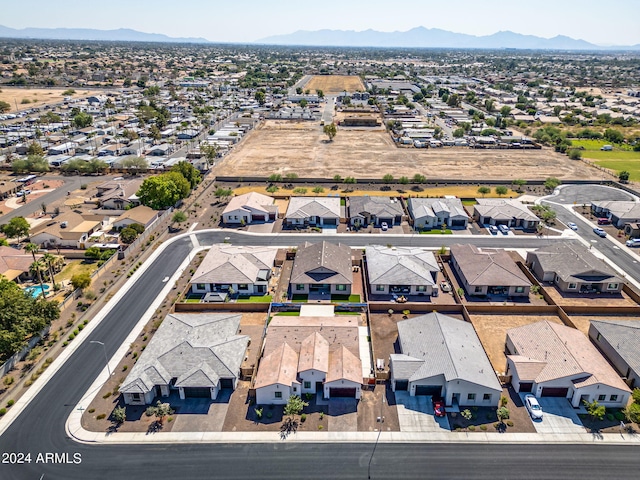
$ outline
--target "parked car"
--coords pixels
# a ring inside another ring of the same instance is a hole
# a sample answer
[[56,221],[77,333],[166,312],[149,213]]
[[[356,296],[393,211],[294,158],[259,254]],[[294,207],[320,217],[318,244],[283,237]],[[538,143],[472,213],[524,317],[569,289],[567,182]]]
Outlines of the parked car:
[[543,418],[543,411],[538,401],[534,395],[529,394],[525,396],[525,405],[531,416],[535,420]]
[[26,189],[28,190],[23,190],[16,193],[16,196],[20,197],[25,195],[29,195],[31,192],[31,190],[30,190]]
[[504,234],[508,234],[509,230],[510,232],[510,227],[506,225],[502,224],[498,226],[498,229]]
[[440,287],[443,292],[451,292],[452,289],[450,284],[448,282],[444,281],[440,283]]
[[578,225],[573,222],[568,222],[567,225],[570,229],[576,231],[578,230]]
[[490,225],[489,228],[489,232],[494,235],[496,235],[497,234],[499,230],[497,229],[499,228],[494,225]]
[[388,229],[388,224],[386,222],[382,222],[381,225],[381,230],[383,231],[387,231]]
[[609,218],[603,217],[598,219],[597,221],[598,225],[607,225],[611,224],[611,220]]
[[439,397],[433,397],[432,400],[434,411],[434,415],[437,417],[444,417],[446,414],[445,408],[445,404],[443,399]]
[[607,235],[605,231],[601,228],[597,227],[596,226],[593,230],[594,233],[599,236],[603,238],[605,238]]
[[635,238],[637,239],[631,239],[626,241],[626,246],[631,247],[640,247],[640,238]]

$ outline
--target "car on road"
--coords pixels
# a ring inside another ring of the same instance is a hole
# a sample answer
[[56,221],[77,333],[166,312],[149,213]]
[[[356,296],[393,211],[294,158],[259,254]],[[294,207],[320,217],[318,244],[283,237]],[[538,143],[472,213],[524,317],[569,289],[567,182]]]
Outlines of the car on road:
[[432,402],[434,410],[434,415],[437,417],[444,417],[446,414],[445,408],[445,404],[443,398],[437,397],[433,397]]
[[388,229],[388,224],[386,222],[382,222],[381,225],[381,230],[383,231],[387,231]]
[[631,239],[626,241],[626,246],[629,247],[640,247],[640,238],[634,238],[636,239]]
[[578,230],[578,225],[573,222],[568,222],[567,225],[570,229],[576,231]]
[[538,401],[534,395],[529,394],[525,396],[525,405],[531,416],[533,420],[543,419],[543,411]]
[[597,235],[603,238],[605,238],[607,235],[605,231],[602,228],[596,227],[594,229],[593,227],[593,232]]
[[510,231],[510,227],[506,225],[502,224],[498,227],[500,231],[501,232],[506,235]]
[[490,225],[489,228],[489,232],[494,235],[496,235],[497,234],[499,230],[497,229],[499,228],[494,225]]

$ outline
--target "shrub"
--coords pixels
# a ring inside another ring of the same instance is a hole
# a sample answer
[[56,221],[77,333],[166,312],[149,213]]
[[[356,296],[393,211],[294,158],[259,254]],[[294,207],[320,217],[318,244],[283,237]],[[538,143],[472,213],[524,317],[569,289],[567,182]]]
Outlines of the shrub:
[[323,428],[323,425],[318,425],[318,430],[323,430],[324,426]]
[[507,419],[509,419],[510,413],[507,407],[501,407],[499,408],[498,408],[496,413],[499,420],[503,421]]
[[263,414],[263,409],[262,407],[260,408],[255,408],[254,410],[256,415],[258,419],[261,419]]
[[623,421],[625,420],[625,416],[623,412],[619,411],[614,412],[614,416],[615,420],[619,421]]
[[102,413],[104,414],[100,414],[97,416],[96,417],[97,420],[101,420],[106,418],[106,414]]
[[636,403],[633,403],[626,407],[623,411],[625,418],[629,421],[635,423],[640,423],[640,404]]
[[501,396],[500,401],[500,406],[502,407],[506,407],[508,403],[508,400],[506,396]]
[[606,416],[607,420],[609,421],[613,421],[615,418],[613,414],[609,413]]
[[300,418],[301,422],[305,422],[306,420],[306,414],[302,413],[304,414],[301,414]]
[[514,425],[513,421],[509,420],[508,420],[505,422],[508,427],[513,427]]
[[632,393],[633,402],[639,404],[640,404],[640,388],[634,388],[633,392]]
[[0,416],[4,416],[5,415],[7,411],[6,408],[0,408]]
[[485,425],[481,425],[480,428],[482,431],[486,431],[487,430],[487,426]]
[[88,413],[93,413],[95,412],[95,408],[92,408],[88,410]]
[[123,406],[117,406],[112,413],[112,418],[115,422],[119,424],[123,423],[126,419],[126,408]]
[[126,366],[125,364],[122,368],[122,371],[126,371],[128,368],[127,364]]
[[9,399],[7,403],[7,407],[10,407],[14,405],[15,401],[13,399]]
[[111,396],[111,392],[106,392],[108,393],[104,394],[102,398],[105,399]]
[[269,420],[270,419],[273,417],[273,414],[270,410],[269,412],[267,412],[266,416]]
[[474,425],[470,425],[468,428],[469,431],[475,431],[475,429],[476,429]]
[[6,386],[8,386],[14,383],[14,379],[12,376],[8,376],[3,379],[3,384]]
[[323,420],[324,416],[324,412],[322,411],[321,410],[319,417],[320,415],[320,420]]

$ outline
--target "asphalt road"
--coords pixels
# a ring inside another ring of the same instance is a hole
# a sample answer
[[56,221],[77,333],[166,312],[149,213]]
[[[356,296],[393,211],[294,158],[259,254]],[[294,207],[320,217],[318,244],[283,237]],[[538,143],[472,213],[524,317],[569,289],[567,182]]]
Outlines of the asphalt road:
[[[192,249],[186,237],[169,246],[158,260],[149,268],[70,359],[61,368],[0,438],[0,453],[31,453],[31,464],[2,463],[8,456],[0,457],[0,476],[1,480],[48,479],[134,479],[148,478],[174,480],[181,477],[191,479],[237,479],[326,478],[366,479],[373,444],[301,444],[279,443],[248,445],[211,445],[189,444],[163,445],[80,445],[67,437],[64,428],[66,418],[104,366],[104,358],[99,346],[89,344],[90,339],[104,342],[110,357],[163,287],[162,279],[172,274]],[[519,445],[479,444],[463,445],[382,444],[377,447],[371,467],[371,478],[387,479],[430,478],[474,478],[478,479],[555,478],[601,479],[605,477],[636,478],[640,460],[635,447],[576,445]],[[242,236],[234,232],[197,234],[201,243],[224,240],[227,235],[232,242],[255,243],[260,237]],[[66,454],[72,463],[79,453],[79,464],[38,463],[38,454]],[[295,244],[304,240],[306,235],[281,235],[278,242]],[[442,239],[431,239],[418,236],[421,244],[440,245]],[[465,240],[483,244],[491,241],[490,237],[478,237]],[[353,243],[361,241],[354,235],[340,237]],[[504,236],[503,242],[514,241]],[[537,238],[525,242],[540,242]],[[390,240],[381,235],[380,241]]]

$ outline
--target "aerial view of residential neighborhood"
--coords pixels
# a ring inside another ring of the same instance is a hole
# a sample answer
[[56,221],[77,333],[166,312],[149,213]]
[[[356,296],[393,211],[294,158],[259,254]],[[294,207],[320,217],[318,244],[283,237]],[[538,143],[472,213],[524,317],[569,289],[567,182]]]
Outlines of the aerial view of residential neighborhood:
[[308,5],[247,1],[245,6],[190,0],[177,4],[114,1],[92,11],[85,2],[68,2],[69,8],[38,0],[4,7],[0,30],[0,479],[341,479],[552,479],[638,478],[640,451],[640,27],[632,0],[611,1],[611,12],[592,0],[513,5],[491,0],[483,6],[464,0],[455,6],[409,0],[402,10],[387,3]]

